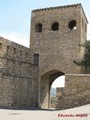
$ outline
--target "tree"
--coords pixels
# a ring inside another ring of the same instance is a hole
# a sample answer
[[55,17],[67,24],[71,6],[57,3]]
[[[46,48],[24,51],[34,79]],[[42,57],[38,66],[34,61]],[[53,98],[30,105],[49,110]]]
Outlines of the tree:
[[73,60],[73,62],[79,66],[84,66],[86,68],[90,68],[90,41],[86,41],[85,44],[81,45],[78,46],[83,47],[85,47],[85,50],[84,59],[83,59],[80,61]]

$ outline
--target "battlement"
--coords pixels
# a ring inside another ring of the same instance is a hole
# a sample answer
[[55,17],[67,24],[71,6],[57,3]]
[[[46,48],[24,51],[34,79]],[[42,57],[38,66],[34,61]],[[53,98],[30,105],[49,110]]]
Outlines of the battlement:
[[14,46],[18,48],[24,48],[28,49],[28,48],[24,46],[14,42],[9,40],[5,38],[0,36],[0,43],[1,41],[4,45],[4,43],[8,45],[10,45],[14,47]]
[[56,10],[54,9],[59,9],[72,8],[73,6],[73,8],[77,7],[81,7],[83,6],[79,3],[80,4],[75,4],[62,6],[51,7],[47,8],[37,9],[33,10],[33,12],[37,12],[49,10],[54,10],[52,9]]
[[[18,106],[19,104],[23,105],[28,104],[28,105],[37,104],[37,85],[38,84],[37,81],[38,81],[37,78],[38,67],[36,65],[32,64],[32,56],[33,52],[28,48],[13,42],[6,39],[2,37],[0,37],[0,106],[12,106],[10,105]],[[33,83],[33,87],[32,85]]]
[[11,59],[23,61],[29,61],[30,62],[32,51],[28,48],[24,46],[11,41],[2,37],[0,37],[0,56],[7,57]]
[[86,16],[81,3],[76,3],[78,4],[74,4],[62,6],[51,7],[38,9],[32,10],[32,13],[35,13],[40,12],[38,13],[47,11],[52,10],[63,10],[64,11],[65,9],[69,10],[67,9],[71,9],[75,10],[75,8],[81,8],[82,9],[82,13],[83,13],[85,18],[88,24],[88,20]]

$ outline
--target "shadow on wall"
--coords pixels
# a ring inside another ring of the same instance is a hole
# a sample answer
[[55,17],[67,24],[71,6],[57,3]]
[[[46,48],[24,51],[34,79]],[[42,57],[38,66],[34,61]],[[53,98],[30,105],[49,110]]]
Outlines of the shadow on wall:
[[55,80],[57,78],[60,76],[64,75],[64,73],[60,71],[56,70],[51,70],[53,71],[50,71],[45,74],[41,77],[41,84],[40,82],[41,86],[40,89],[41,87],[41,94],[40,99],[41,103],[41,107],[49,108],[50,104],[49,106],[50,100],[50,91],[52,84]]

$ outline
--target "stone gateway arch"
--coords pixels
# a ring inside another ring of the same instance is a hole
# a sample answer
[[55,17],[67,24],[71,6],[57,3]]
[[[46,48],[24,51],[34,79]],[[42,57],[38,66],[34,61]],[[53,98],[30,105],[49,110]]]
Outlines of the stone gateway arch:
[[57,101],[56,109],[63,109],[77,106],[85,104],[90,103],[90,74],[85,74],[84,72],[84,68],[75,64],[74,64],[73,60],[79,59],[83,59],[85,51],[83,47],[79,47],[80,44],[84,44],[86,39],[87,39],[87,24],[88,22],[81,4],[73,4],[75,5],[70,5],[57,7],[53,7],[49,8],[33,10],[32,12],[31,19],[30,45],[30,49],[25,47],[9,41],[1,37],[0,40],[0,50],[1,48],[0,54],[0,58],[2,67],[0,77],[1,75],[0,86],[4,85],[2,86],[4,87],[0,87],[0,97],[3,99],[0,99],[0,106],[35,106],[49,108],[50,88],[52,84],[52,83],[56,78],[60,76],[65,75],[65,87],[63,90],[61,98]]
[[[84,48],[80,47],[79,48],[79,44],[83,44],[87,38],[86,37],[87,32],[86,30],[87,24],[88,22],[82,7],[81,4],[75,4],[77,5],[63,6],[45,9],[36,10],[32,11],[31,30],[31,42],[30,46],[32,50],[33,48],[34,54],[39,54],[39,78],[38,82],[39,86],[39,101],[40,106],[47,107],[49,106],[49,94],[50,88],[52,83],[58,76],[65,75],[65,87],[62,95],[62,99],[59,102],[59,107],[61,108],[73,106],[78,106],[76,105],[81,104],[82,96],[86,93],[83,93],[87,91],[85,88],[89,88],[87,87],[86,87],[89,81],[89,76],[85,75],[84,77],[84,74],[81,67],[80,67],[73,63],[73,60],[80,59],[82,59],[84,55]],[[85,90],[86,91],[81,92],[84,88]],[[84,102],[87,101],[86,99]],[[66,105],[64,104],[67,103]]]

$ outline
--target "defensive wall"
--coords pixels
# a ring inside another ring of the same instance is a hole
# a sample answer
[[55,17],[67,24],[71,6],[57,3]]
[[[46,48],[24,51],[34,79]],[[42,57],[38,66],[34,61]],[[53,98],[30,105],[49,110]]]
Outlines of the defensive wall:
[[1,37],[0,38],[0,106],[19,106],[24,105],[29,106],[27,105],[36,106],[37,104],[37,90],[38,88],[37,84],[38,67],[33,64],[32,63],[32,52],[27,48],[23,46],[16,43],[10,41]]
[[84,67],[78,66],[72,61],[74,60],[83,59],[85,51],[84,47],[80,47],[79,44],[84,44],[86,39],[87,39],[87,25],[88,21],[86,17],[83,9],[81,4],[73,4],[75,5],[70,5],[57,7],[53,7],[49,8],[34,10],[32,12],[31,20],[30,43],[30,48],[27,48],[23,46],[16,43],[10,41],[4,38],[0,37],[0,106],[37,106],[42,107],[49,108],[50,93],[50,89],[52,84],[55,80],[56,78],[60,76],[65,75],[65,87],[64,89],[60,89],[62,92],[60,97],[58,93],[57,96],[57,102],[56,109],[63,109],[82,105],[90,103],[90,72],[85,72],[86,70]]

